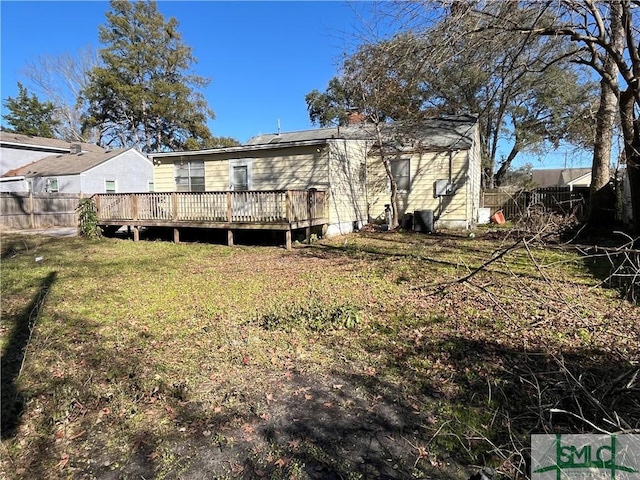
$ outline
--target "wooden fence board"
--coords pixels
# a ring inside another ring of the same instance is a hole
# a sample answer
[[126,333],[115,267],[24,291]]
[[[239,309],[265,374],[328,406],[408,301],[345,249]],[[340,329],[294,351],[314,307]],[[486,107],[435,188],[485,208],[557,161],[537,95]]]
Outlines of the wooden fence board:
[[588,203],[589,193],[589,188],[550,187],[527,191],[507,192],[499,189],[483,191],[481,197],[481,207],[490,208],[492,216],[497,210],[502,210],[506,219],[516,219],[526,214],[528,208],[537,204],[546,210],[564,214],[577,212],[579,216],[582,212],[581,207]]
[[0,192],[0,225],[13,229],[26,229],[43,228],[56,226],[63,227],[76,227],[78,223],[77,207],[82,196],[78,194],[52,193],[4,192]]

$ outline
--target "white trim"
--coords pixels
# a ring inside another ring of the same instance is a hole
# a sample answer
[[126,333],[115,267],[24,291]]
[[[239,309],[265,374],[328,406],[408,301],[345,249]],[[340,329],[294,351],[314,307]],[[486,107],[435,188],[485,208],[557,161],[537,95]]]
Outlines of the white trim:
[[[581,184],[584,183],[588,183],[590,186],[592,172],[588,172],[576,178],[575,178],[565,184],[572,187],[579,183]],[[587,186],[589,185],[585,185],[583,186]]]

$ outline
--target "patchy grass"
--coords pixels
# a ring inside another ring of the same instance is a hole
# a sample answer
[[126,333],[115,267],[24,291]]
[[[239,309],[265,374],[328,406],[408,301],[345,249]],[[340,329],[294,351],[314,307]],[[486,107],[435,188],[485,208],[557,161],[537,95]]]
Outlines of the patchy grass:
[[[620,299],[615,291],[603,289],[575,252],[525,243],[501,255],[514,241],[503,238],[385,233],[353,235],[287,251],[270,247],[227,247],[218,245],[4,236],[2,243],[2,461],[0,475],[9,478],[325,478],[467,478],[476,466],[491,465],[509,477],[524,476],[530,432],[591,431],[589,422],[608,430],[639,428],[637,392],[640,328],[638,307]],[[485,269],[463,282],[457,281],[492,259]]]

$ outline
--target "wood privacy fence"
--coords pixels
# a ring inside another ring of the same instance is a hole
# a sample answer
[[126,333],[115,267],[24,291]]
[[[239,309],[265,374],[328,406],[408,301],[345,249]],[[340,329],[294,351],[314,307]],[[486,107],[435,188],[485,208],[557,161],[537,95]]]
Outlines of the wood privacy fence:
[[76,227],[78,223],[77,207],[82,196],[82,194],[49,193],[15,192],[0,192],[0,225],[13,229],[30,229],[51,227],[55,226],[62,227]]
[[582,214],[589,199],[589,187],[575,187],[571,189],[567,187],[551,187],[527,191],[507,192],[499,189],[483,190],[481,197],[481,207],[490,208],[492,216],[497,210],[502,210],[506,219],[516,219],[526,214],[528,209],[535,205],[545,210],[565,214],[577,211],[578,215]]

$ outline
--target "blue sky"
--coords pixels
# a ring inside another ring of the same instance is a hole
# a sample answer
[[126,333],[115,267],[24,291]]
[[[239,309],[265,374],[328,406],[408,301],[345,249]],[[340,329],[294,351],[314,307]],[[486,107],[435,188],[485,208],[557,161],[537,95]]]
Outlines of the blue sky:
[[[336,75],[339,61],[344,52],[353,48],[363,29],[371,23],[363,20],[373,3],[348,1],[257,1],[159,1],[158,8],[166,18],[175,17],[179,22],[183,41],[191,47],[198,62],[194,67],[194,73],[212,80],[203,93],[217,117],[208,124],[214,135],[233,137],[242,142],[257,134],[275,132],[279,122],[282,132],[313,128],[309,120],[304,99],[306,94],[315,89],[324,90],[330,78]],[[21,71],[29,61],[40,55],[74,54],[88,46],[99,50],[98,27],[106,22],[105,12],[109,10],[108,1],[14,1],[0,0],[1,77],[0,98],[17,95],[17,82],[21,81],[33,93]],[[563,151],[547,156],[543,165],[536,156],[518,156],[515,167],[529,160],[535,168],[589,165],[591,157]]]
[[[160,1],[157,6],[166,18],[175,17],[180,23],[179,29],[186,44],[191,46],[198,63],[194,68],[195,74],[212,79],[204,93],[217,118],[208,124],[214,135],[234,137],[243,142],[257,134],[277,131],[278,119],[283,131],[311,128],[304,98],[312,89],[324,90],[330,78],[336,74],[337,61],[342,53],[353,41],[359,11],[357,5],[344,2],[222,2],[204,1],[194,2]],[[98,26],[104,24],[108,3],[100,1],[36,2],[2,0],[0,5],[1,31],[1,97],[17,95],[17,81],[22,81],[29,89],[27,80],[19,73],[28,61],[39,55],[53,55],[76,52],[89,45],[99,49]]]

